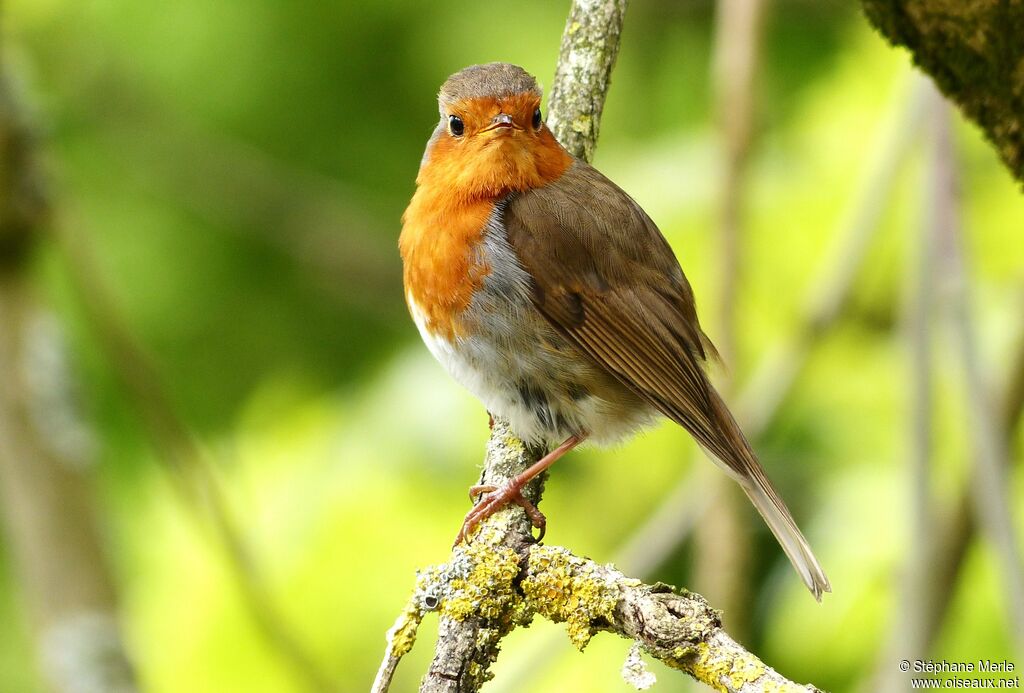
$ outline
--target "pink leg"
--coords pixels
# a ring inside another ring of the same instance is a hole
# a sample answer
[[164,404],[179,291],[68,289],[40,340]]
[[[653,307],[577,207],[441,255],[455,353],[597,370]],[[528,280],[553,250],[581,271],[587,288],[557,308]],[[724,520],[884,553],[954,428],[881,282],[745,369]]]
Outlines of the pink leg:
[[514,502],[522,506],[534,525],[540,529],[543,537],[545,522],[544,517],[536,507],[522,496],[521,490],[527,483],[546,470],[558,459],[581,443],[586,438],[585,434],[571,436],[557,448],[499,488],[485,487],[474,487],[470,492],[472,496],[486,493],[479,503],[467,514],[455,542],[455,546],[465,539],[474,527],[509,503]]

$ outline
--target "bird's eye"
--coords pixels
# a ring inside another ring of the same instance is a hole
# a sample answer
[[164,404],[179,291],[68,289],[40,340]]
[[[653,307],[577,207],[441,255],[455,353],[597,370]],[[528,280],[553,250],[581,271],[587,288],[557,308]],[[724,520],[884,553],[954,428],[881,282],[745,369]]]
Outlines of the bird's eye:
[[457,137],[463,135],[464,131],[464,124],[461,118],[455,115],[449,115],[449,129],[452,135]]
[[532,121],[533,129],[539,129],[541,125],[542,121],[542,115],[541,110],[538,106],[533,113]]

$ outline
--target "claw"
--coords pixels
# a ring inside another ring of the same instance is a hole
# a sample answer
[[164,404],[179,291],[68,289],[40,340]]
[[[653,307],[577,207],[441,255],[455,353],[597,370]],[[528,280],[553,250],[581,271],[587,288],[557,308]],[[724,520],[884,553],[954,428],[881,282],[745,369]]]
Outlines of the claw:
[[469,491],[470,499],[477,503],[466,515],[455,540],[453,548],[463,541],[469,542],[469,535],[473,528],[488,518],[510,502],[514,502],[523,508],[532,525],[541,531],[535,541],[539,542],[543,539],[546,529],[546,519],[536,506],[522,495],[522,489],[532,479],[542,473],[558,459],[586,439],[586,434],[572,435],[559,446],[523,472],[508,481],[500,487],[481,485],[471,487]]
[[535,541],[539,542],[544,536],[546,529],[546,518],[536,506],[522,495],[522,486],[512,480],[500,487],[486,485],[479,485],[470,488],[469,492],[471,500],[479,500],[475,506],[467,513],[454,544],[456,546],[463,541],[470,544],[470,534],[476,526],[510,503],[514,503],[522,507],[532,525],[541,531]]
[[480,496],[486,494],[491,493],[497,490],[497,486],[482,484],[480,485],[475,485],[470,487],[469,492],[470,501],[475,503]]
[[535,538],[535,542],[539,543],[544,537],[546,530],[546,518],[536,505],[527,499],[519,492],[511,499],[515,502],[522,508],[530,520],[532,527],[539,529],[539,535]]

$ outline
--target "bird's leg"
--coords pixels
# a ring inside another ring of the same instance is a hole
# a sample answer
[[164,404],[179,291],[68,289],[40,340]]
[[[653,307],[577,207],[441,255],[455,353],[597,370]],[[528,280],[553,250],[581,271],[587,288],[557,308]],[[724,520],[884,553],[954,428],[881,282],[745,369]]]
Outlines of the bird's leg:
[[499,487],[489,486],[475,486],[470,489],[470,498],[485,495],[480,501],[466,516],[455,541],[455,546],[465,539],[474,527],[509,503],[514,502],[522,507],[534,526],[540,530],[538,541],[543,537],[546,525],[546,521],[539,509],[522,495],[522,488],[537,476],[546,470],[558,459],[581,443],[586,438],[585,434],[571,436],[554,450],[547,454],[537,462]]

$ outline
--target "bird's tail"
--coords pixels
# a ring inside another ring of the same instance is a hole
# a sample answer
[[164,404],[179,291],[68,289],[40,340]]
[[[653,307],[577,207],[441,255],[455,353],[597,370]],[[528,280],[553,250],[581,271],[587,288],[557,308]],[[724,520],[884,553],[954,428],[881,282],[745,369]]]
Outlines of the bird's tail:
[[712,389],[711,400],[721,431],[727,434],[728,444],[723,449],[710,451],[716,460],[739,484],[770,529],[799,575],[819,603],[824,592],[831,592],[831,586],[827,577],[784,502],[772,485],[734,419],[717,394]]
[[831,592],[831,587],[828,579],[806,540],[783,502],[761,469],[759,464],[748,477],[738,479],[742,488],[771,530],[794,567],[808,588],[820,603],[823,592]]

